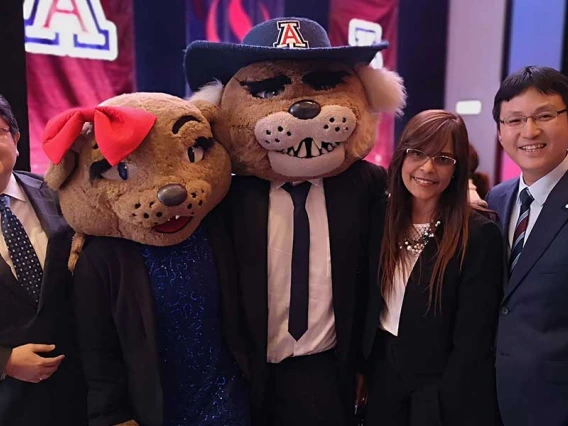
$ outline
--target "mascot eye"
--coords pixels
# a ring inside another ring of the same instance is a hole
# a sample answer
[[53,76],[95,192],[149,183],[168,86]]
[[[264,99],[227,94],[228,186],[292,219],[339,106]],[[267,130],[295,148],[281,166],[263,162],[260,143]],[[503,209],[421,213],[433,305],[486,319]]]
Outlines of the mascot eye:
[[204,156],[204,150],[202,147],[198,146],[192,146],[194,147],[189,147],[187,152],[188,154],[189,161],[192,163],[196,163],[202,160]]
[[261,80],[255,81],[241,81],[240,85],[246,88],[253,97],[264,99],[269,99],[279,95],[285,90],[285,86],[292,83],[291,79],[285,75],[279,74],[279,75]]
[[276,89],[264,90],[257,92],[253,92],[251,93],[253,97],[264,99],[269,99],[277,96],[283,92],[284,91],[284,87],[283,86]]
[[100,175],[103,178],[109,180],[122,180],[126,181],[127,179],[132,178],[135,173],[136,168],[133,164],[129,164],[125,162],[120,162],[119,164],[109,169]]
[[202,160],[204,157],[205,152],[209,150],[212,146],[214,142],[213,138],[201,136],[196,139],[194,145],[188,148],[187,152],[187,156],[188,160],[192,163],[196,163]]

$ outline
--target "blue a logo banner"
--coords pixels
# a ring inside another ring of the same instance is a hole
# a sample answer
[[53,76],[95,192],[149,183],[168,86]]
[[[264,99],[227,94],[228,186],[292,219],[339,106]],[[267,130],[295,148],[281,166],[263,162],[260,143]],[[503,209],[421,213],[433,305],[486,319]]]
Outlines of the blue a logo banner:
[[27,52],[82,58],[110,60],[115,60],[118,55],[118,46],[116,25],[108,20],[101,5],[100,0],[24,0],[25,46]]

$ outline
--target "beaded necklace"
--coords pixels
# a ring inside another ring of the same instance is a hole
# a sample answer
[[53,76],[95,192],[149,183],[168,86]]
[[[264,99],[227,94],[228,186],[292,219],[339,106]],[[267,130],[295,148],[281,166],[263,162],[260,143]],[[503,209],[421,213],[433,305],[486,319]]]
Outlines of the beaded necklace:
[[418,231],[418,237],[413,239],[408,237],[405,238],[403,242],[399,247],[401,249],[405,249],[411,253],[415,255],[420,254],[430,239],[434,237],[435,232],[437,228],[441,223],[439,220],[434,223],[432,223],[428,226]]

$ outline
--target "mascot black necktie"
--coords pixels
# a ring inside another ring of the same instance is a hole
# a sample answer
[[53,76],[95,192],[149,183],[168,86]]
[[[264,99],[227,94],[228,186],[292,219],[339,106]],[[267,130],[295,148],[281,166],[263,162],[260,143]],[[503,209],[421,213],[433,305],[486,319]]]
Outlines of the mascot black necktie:
[[311,186],[310,182],[304,182],[294,186],[287,182],[283,187],[290,195],[292,199],[294,207],[294,222],[291,285],[289,318],[288,331],[297,342],[304,335],[308,327],[309,288],[309,261],[310,239],[310,229],[309,220],[305,206],[306,200]]

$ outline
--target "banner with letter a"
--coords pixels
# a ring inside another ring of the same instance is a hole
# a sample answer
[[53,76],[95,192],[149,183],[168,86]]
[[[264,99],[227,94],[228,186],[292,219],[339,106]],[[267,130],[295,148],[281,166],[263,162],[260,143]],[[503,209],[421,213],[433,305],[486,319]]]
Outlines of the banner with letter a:
[[133,7],[133,0],[24,0],[25,41],[27,68],[28,102],[30,130],[30,159],[32,172],[43,173],[48,162],[41,148],[41,138],[44,126],[51,117],[69,108],[83,106],[93,106],[110,97],[135,90]]
[[[371,65],[378,68],[383,67],[396,71],[397,54],[398,6],[398,0],[330,0],[330,17],[329,34],[332,45],[368,45],[384,40],[389,41],[389,48],[377,54]],[[367,156],[367,160],[387,167],[391,159],[394,146],[394,115],[383,114],[378,130],[377,144],[371,153]]]

